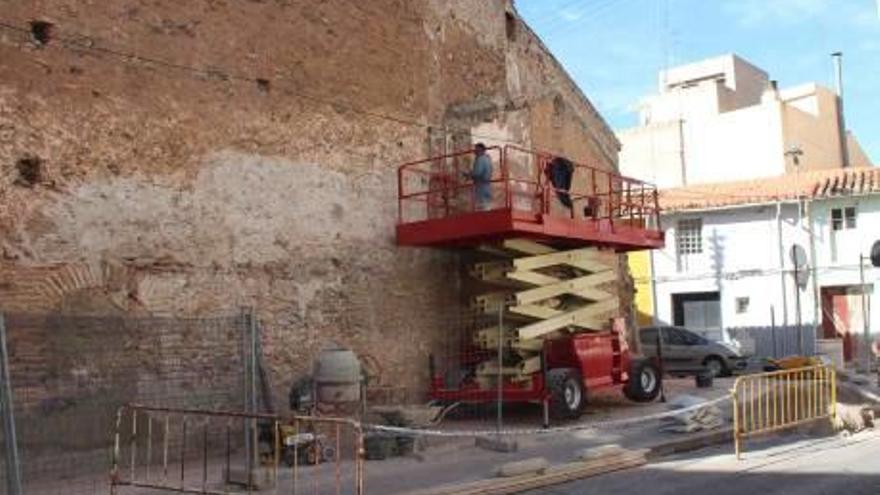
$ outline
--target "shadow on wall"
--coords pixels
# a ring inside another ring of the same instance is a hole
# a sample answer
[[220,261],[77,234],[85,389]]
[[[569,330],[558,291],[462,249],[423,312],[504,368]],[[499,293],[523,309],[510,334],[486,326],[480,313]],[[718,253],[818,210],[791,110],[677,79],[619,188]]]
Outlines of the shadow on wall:
[[711,269],[714,275],[716,288],[720,291],[724,274],[724,244],[725,236],[720,235],[717,230],[713,227],[711,236],[709,238],[709,253],[711,261]]

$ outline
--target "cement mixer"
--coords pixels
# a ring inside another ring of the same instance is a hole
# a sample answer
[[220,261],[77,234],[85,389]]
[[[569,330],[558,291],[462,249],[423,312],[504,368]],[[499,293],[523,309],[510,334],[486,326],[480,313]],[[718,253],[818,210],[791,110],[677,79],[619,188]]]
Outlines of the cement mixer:
[[300,378],[293,385],[290,391],[289,400],[291,410],[307,414],[315,413],[348,416],[362,412],[365,406],[365,390],[366,380],[363,366],[353,351],[334,344],[330,347],[320,351],[313,362],[311,374]]

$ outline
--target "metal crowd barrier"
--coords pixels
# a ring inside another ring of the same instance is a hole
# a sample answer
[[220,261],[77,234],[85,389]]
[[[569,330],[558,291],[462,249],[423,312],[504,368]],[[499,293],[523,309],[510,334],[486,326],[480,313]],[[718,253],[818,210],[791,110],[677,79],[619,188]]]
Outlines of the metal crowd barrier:
[[836,414],[836,372],[832,366],[817,366],[769,372],[738,377],[731,392],[733,411],[735,452],[738,460],[741,456],[743,439],[771,432],[785,429],[824,418],[834,418]]
[[364,495],[364,436],[360,423],[344,418],[281,415],[128,405],[119,409],[116,422],[110,479],[111,494],[140,493],[137,489],[148,489],[152,492],[215,495],[234,493],[326,493]]

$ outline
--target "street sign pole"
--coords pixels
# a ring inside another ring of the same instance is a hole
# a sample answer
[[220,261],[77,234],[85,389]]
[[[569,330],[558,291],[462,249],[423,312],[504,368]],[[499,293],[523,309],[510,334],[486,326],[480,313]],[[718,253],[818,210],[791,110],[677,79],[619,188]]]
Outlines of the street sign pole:
[[865,282],[864,266],[865,256],[860,253],[859,258],[860,291],[861,297],[862,314],[863,322],[863,355],[865,374],[870,373],[871,352],[870,345],[870,333],[869,318],[867,304],[867,296],[866,298],[867,288]]
[[794,270],[794,284],[796,304],[796,318],[798,345],[798,351],[799,355],[805,355],[805,344],[803,334],[801,310],[801,301],[800,294],[801,288],[806,287],[809,272],[807,269],[807,258],[805,249],[797,244],[792,244],[790,255]]
[[800,285],[799,267],[797,263],[794,266],[794,276],[795,282],[794,286],[795,292],[795,302],[796,320],[798,343],[798,354],[802,356],[804,355],[804,343],[802,327],[801,314]]

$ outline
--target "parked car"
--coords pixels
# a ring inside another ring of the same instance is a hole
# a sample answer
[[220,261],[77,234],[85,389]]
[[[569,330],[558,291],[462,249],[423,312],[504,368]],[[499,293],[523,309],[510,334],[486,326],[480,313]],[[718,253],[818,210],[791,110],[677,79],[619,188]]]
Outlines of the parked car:
[[659,330],[662,349],[662,354],[664,371],[673,374],[691,374],[707,368],[714,376],[728,376],[734,372],[744,370],[747,366],[747,359],[743,357],[735,346],[726,343],[711,341],[696,333],[681,327],[665,326],[661,327],[647,327],[640,329],[640,342],[642,346],[642,353],[648,357],[657,357],[657,338]]

